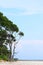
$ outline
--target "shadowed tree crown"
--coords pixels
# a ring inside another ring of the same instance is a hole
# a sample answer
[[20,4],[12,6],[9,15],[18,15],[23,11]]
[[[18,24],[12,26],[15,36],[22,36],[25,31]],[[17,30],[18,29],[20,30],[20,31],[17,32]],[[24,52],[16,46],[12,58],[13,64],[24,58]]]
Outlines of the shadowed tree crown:
[[[19,29],[17,25],[15,24],[5,16],[4,17],[3,13],[0,12],[0,47],[4,45],[5,43],[5,45],[8,44],[10,49],[10,58],[11,60],[15,53],[16,44],[18,43],[18,42],[16,38],[17,36],[18,38],[17,34],[21,37],[25,35],[24,34],[23,32],[19,32]],[[13,55],[12,54],[12,45],[13,47]],[[13,44],[14,41],[14,46]],[[14,35],[14,33],[15,33],[15,34]],[[18,34],[18,33],[19,33],[20,34]],[[19,39],[20,39],[20,38],[19,37]],[[3,46],[3,48],[4,48],[4,47]]]

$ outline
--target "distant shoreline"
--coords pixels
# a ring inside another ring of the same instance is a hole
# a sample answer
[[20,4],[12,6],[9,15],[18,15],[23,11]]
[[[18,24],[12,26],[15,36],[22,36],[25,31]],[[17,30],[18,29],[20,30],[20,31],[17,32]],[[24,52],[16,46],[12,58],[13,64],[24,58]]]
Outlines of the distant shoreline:
[[43,60],[23,60],[19,59],[18,61],[43,61]]

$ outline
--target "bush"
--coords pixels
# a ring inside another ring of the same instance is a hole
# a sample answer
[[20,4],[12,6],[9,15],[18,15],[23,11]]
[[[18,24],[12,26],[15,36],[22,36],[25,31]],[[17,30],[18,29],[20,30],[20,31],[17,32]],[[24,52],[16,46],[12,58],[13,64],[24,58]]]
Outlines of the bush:
[[18,61],[18,58],[14,58],[14,61]]
[[9,56],[10,52],[5,45],[1,45],[3,46],[0,46],[0,60],[9,60]]
[[0,55],[0,60],[4,60],[8,61],[8,57],[4,55]]

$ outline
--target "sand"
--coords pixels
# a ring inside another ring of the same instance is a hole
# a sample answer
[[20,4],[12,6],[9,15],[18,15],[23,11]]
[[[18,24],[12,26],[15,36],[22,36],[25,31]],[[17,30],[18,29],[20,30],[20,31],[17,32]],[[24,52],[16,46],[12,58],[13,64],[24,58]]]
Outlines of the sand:
[[10,62],[2,61],[1,60],[0,65],[43,65],[43,61],[22,61]]

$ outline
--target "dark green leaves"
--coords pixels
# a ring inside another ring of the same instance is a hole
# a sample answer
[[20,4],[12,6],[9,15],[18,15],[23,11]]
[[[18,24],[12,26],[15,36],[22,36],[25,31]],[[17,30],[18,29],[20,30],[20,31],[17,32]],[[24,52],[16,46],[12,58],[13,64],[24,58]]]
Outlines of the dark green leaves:
[[[0,12],[0,56],[1,56],[1,58],[3,58],[3,55],[6,60],[6,57],[9,57],[7,55],[10,55],[10,59],[12,59],[13,56],[14,56],[15,53],[14,52],[15,52],[15,48],[16,48],[15,45],[17,44],[19,39],[18,38],[19,38],[19,35],[20,37],[24,36],[24,33],[23,32],[19,32],[19,29],[18,26],[12,22],[12,21],[7,18],[6,16],[3,15],[3,13]],[[7,49],[7,46],[4,46],[4,43],[5,45],[9,45],[9,49],[10,49],[10,51]],[[13,50],[13,55],[12,55],[12,50]],[[14,45],[13,45],[13,42],[15,42]],[[13,49],[12,49],[12,46],[14,46]],[[6,57],[5,57],[6,54]],[[9,53],[7,54],[7,53]],[[15,33],[15,34],[14,33]],[[19,33],[19,34],[18,34]],[[17,39],[18,39],[18,40]]]
[[21,36],[24,36],[24,33],[23,32],[19,32],[20,37]]

